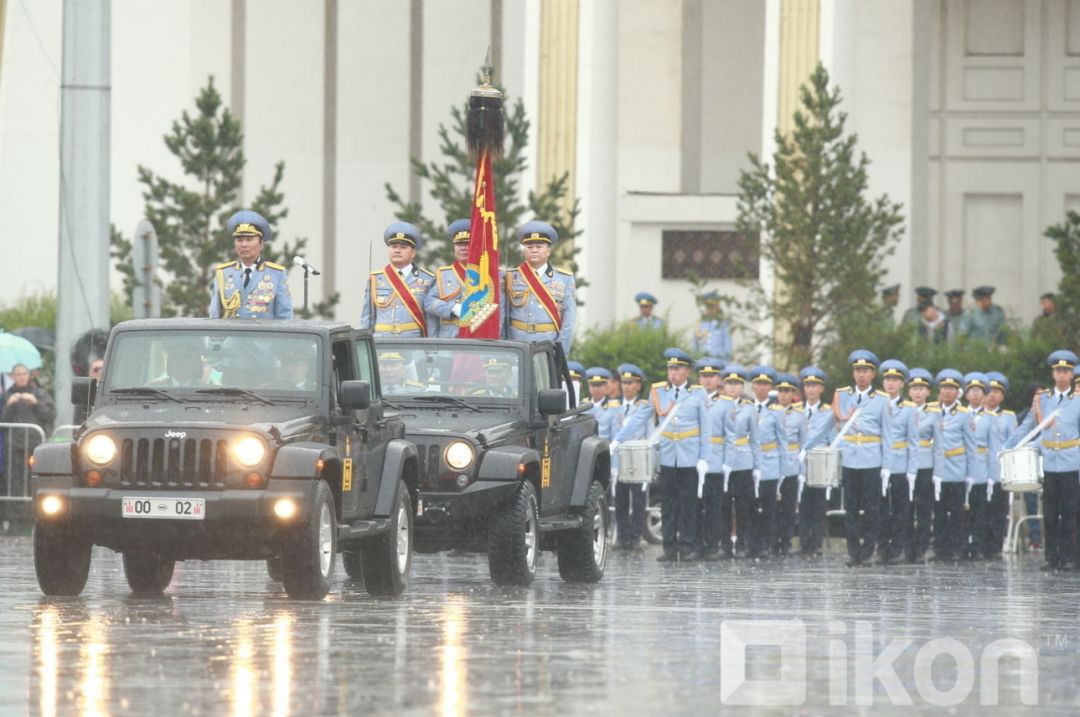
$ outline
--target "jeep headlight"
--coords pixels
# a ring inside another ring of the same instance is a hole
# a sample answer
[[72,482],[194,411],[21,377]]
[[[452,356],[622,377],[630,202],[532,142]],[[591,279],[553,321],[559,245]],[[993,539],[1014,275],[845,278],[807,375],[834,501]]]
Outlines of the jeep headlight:
[[263,460],[265,453],[265,447],[262,441],[252,436],[248,436],[237,442],[233,447],[233,456],[240,465],[250,468],[255,466]]
[[474,454],[472,447],[468,443],[461,441],[457,441],[447,446],[445,453],[445,459],[448,465],[455,470],[464,470],[473,462]]
[[109,463],[115,458],[117,451],[116,443],[109,436],[102,434],[97,434],[90,438],[86,444],[85,449],[85,455],[91,462],[97,465],[104,465]]

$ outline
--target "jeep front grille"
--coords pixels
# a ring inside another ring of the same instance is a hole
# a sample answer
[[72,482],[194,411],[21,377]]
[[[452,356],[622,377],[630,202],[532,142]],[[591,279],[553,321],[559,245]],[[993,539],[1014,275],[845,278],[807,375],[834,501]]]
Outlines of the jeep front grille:
[[129,439],[122,442],[120,476],[122,485],[145,488],[225,488],[228,453],[227,441],[220,440],[185,438]]
[[419,467],[422,474],[420,477],[421,483],[433,483],[441,477],[441,455],[442,451],[440,446],[436,444],[428,446],[416,444]]

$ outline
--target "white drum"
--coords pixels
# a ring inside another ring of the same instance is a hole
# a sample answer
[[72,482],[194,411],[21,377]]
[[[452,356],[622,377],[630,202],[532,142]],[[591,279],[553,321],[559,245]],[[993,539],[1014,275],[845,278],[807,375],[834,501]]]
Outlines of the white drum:
[[619,462],[619,474],[618,478],[619,482],[639,484],[652,482],[659,471],[659,452],[658,445],[643,439],[641,440],[629,440],[622,443],[618,446]]
[[1000,461],[1002,486],[1006,491],[1023,493],[1037,491],[1042,488],[1043,479],[1041,474],[1039,462],[1040,456],[1037,448],[1025,446],[1020,448],[1007,449],[1002,454]]
[[810,487],[827,488],[838,488],[841,484],[841,454],[839,450],[822,447],[807,449],[806,458],[807,469],[806,474],[806,485]]

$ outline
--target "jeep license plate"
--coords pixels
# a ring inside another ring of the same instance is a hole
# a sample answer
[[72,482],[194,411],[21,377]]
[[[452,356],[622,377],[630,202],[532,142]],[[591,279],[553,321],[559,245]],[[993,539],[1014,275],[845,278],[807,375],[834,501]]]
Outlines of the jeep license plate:
[[122,518],[204,520],[205,516],[205,499],[156,498],[138,497],[123,497],[122,502]]

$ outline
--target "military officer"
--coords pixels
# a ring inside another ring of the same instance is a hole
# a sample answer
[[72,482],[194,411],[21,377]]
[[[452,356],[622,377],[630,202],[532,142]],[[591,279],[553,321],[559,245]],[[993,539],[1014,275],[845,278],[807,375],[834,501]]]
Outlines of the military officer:
[[586,369],[581,363],[574,361],[567,361],[567,367],[572,383],[576,402],[582,401],[582,386]]
[[1056,570],[1065,568],[1075,561],[1077,504],[1080,479],[1080,403],[1073,388],[1073,371],[1080,361],[1072,351],[1060,350],[1050,354],[1047,361],[1052,371],[1053,389],[1039,391],[1033,400],[1031,409],[1023,422],[1006,441],[1005,448],[1012,448],[1034,428],[1057,411],[1051,423],[1042,432],[1037,444],[1043,459],[1044,482],[1043,487],[1043,508],[1045,536],[1045,569]]
[[905,311],[902,319],[902,323],[918,327],[922,319],[922,314],[927,307],[933,305],[937,291],[931,287],[922,286],[915,288],[916,300],[916,305]]
[[[990,451],[989,456],[989,481],[992,485],[990,503],[990,540],[992,545],[1001,547],[1006,537],[1011,494],[1003,489],[1000,482],[1001,478],[1000,456],[998,451]],[[1001,407],[1009,389],[1009,380],[1001,372],[988,372],[986,375],[989,386],[984,402],[985,412],[995,417],[996,444],[1003,447],[1005,442],[1018,425],[1015,412]],[[1037,493],[1031,493],[1035,505],[1030,512],[1037,513]],[[1037,530],[1037,521],[1028,524]],[[1033,533],[1038,536],[1038,532]]]
[[630,436],[639,434],[641,424],[650,425],[654,418],[659,421],[661,432],[659,443],[662,499],[663,552],[660,561],[695,560],[698,552],[697,536],[698,510],[697,487],[708,471],[708,460],[711,444],[711,433],[702,389],[688,382],[692,360],[686,352],[678,348],[669,348],[663,353],[667,363],[668,381],[653,384],[645,410],[636,412],[634,418],[626,423],[616,436],[614,447]]
[[860,564],[871,558],[875,548],[881,490],[881,480],[890,474],[885,466],[887,447],[891,445],[887,398],[874,390],[872,383],[880,361],[871,351],[861,349],[852,352],[847,359],[853,370],[854,385],[836,390],[833,402],[834,417],[841,428],[851,420],[851,425],[844,437],[841,449],[841,460],[849,565]]
[[936,414],[930,413],[930,409],[938,405],[928,402],[933,377],[925,368],[913,368],[909,371],[908,396],[915,408],[918,436],[918,457],[914,493],[912,497],[914,526],[910,541],[904,551],[908,562],[921,562],[930,546],[934,503],[934,493],[933,472],[934,464],[933,439]]
[[954,369],[945,368],[934,377],[938,390],[938,402],[928,410],[934,423],[933,449],[934,453],[934,468],[933,479],[935,500],[934,517],[934,561],[952,561],[958,558],[963,548],[966,531],[965,495],[967,491],[967,454],[973,449],[972,436],[968,429],[969,411],[958,399],[964,376]]
[[288,286],[286,268],[279,264],[262,260],[260,256],[264,242],[272,240],[272,231],[264,218],[252,210],[241,210],[231,216],[226,225],[232,238],[238,259],[215,266],[209,313],[209,318],[260,318],[293,319],[292,302]]
[[945,336],[947,341],[951,342],[960,337],[969,335],[968,316],[963,306],[964,289],[954,289],[945,292],[948,304],[945,313]]
[[[718,560],[721,555],[721,544],[726,537],[726,546],[730,550],[730,521],[724,521],[722,514],[724,503],[723,473],[725,440],[723,426],[725,405],[730,404],[730,399],[721,397],[721,389],[723,363],[714,357],[705,357],[694,363],[698,379],[705,393],[704,401],[710,426],[710,448],[707,471],[702,496],[700,533],[701,545],[700,557],[705,560]],[[722,532],[725,525],[729,528],[727,536],[722,536]]]
[[543,222],[531,221],[518,228],[517,237],[522,246],[525,259],[518,267],[510,269],[505,279],[506,298],[510,305],[503,318],[507,322],[505,334],[508,339],[530,341],[559,341],[565,354],[569,356],[576,320],[576,283],[570,272],[552,267],[549,261],[552,246],[558,242],[558,236],[554,228]]
[[[500,397],[512,398],[517,396],[517,390],[511,381],[513,373],[510,361],[503,357],[491,357],[484,361],[484,385],[473,389],[469,394],[475,396]],[[605,426],[605,422],[600,425]]]
[[383,351],[378,353],[378,364],[380,375],[382,391],[388,395],[399,394],[421,393],[427,390],[423,383],[406,379],[408,361],[402,353],[395,351]]
[[997,417],[984,411],[983,402],[990,381],[984,373],[970,372],[964,376],[965,394],[970,418],[964,429],[971,435],[970,445],[972,449],[967,454],[967,465],[966,474],[968,514],[966,524],[966,532],[962,555],[965,559],[989,558],[1001,551],[1001,543],[994,549],[991,536],[990,501],[992,490],[990,460],[1003,448],[998,442]]
[[779,373],[776,384],[779,419],[787,450],[782,456],[781,476],[777,491],[778,504],[776,514],[776,527],[772,550],[775,555],[785,556],[789,553],[791,541],[796,531],[796,514],[799,495],[799,477],[805,474],[800,456],[807,439],[808,423],[802,404],[796,401],[799,379],[789,373]]
[[[615,508],[618,542],[615,548],[623,550],[638,550],[644,530],[647,504],[647,483],[638,484],[615,482]],[[617,435],[638,411],[645,410],[647,401],[639,396],[646,376],[643,370],[633,363],[624,363],[616,368],[622,391],[622,398],[610,412],[612,417],[610,430],[612,435]],[[635,435],[627,435],[626,440],[639,440],[648,438],[649,424],[642,424]],[[617,473],[619,464],[617,452],[612,452],[612,464]]]
[[612,375],[608,369],[601,367],[590,367],[585,374],[590,396],[588,402],[591,406],[586,410],[598,420],[598,436],[605,440],[611,440],[611,423],[612,415],[608,408],[609,399],[607,393],[607,384]]
[[[730,557],[736,552],[741,555],[748,554],[752,538],[753,516],[755,508],[754,485],[760,478],[760,449],[757,434],[757,413],[754,401],[743,397],[748,372],[738,364],[728,364],[722,373],[724,401],[722,405],[724,438],[722,471],[724,479],[721,518],[721,547],[725,555]],[[732,512],[737,545],[732,545]]]
[[699,301],[703,306],[701,318],[695,328],[693,339],[693,349],[695,353],[715,357],[723,361],[730,360],[733,350],[733,345],[730,328],[730,324],[726,319],[722,318],[720,304],[720,294],[714,290],[706,293],[699,297]]
[[753,394],[756,425],[755,429],[759,445],[758,473],[754,478],[754,509],[751,515],[749,557],[760,558],[769,553],[775,542],[776,522],[777,492],[784,468],[790,460],[787,438],[782,425],[782,408],[769,398],[776,381],[776,372],[772,367],[760,365],[750,369],[751,389]]
[[[457,338],[462,316],[468,312],[467,302],[463,297],[462,287],[467,284],[467,269],[471,226],[470,219],[459,219],[448,226],[448,235],[452,243],[455,256],[454,262],[438,268],[435,273],[435,285],[425,296],[424,309],[430,315],[438,317],[438,338]],[[500,301],[499,308],[500,316],[504,315],[505,301]],[[500,328],[504,322],[500,319]]]
[[419,229],[407,222],[394,222],[384,231],[384,241],[388,247],[389,263],[381,269],[372,271],[366,286],[359,327],[372,329],[375,337],[426,337],[438,332],[438,318],[425,312],[425,298],[434,285],[434,275],[414,265],[415,256],[421,242]]
[[895,321],[894,312],[899,300],[900,284],[896,284],[891,286],[886,287],[881,290],[882,311],[882,320],[884,328],[893,329],[895,326]]
[[968,336],[973,339],[995,344],[1004,339],[1005,322],[1006,318],[1003,310],[992,302],[992,296],[995,290],[994,286],[980,286],[972,291],[976,304],[970,311],[968,315]]
[[[829,446],[833,436],[835,421],[831,405],[821,401],[828,378],[823,370],[815,366],[808,366],[801,370],[799,376],[805,400],[803,408],[807,421],[807,438],[803,445],[803,456],[809,449]],[[804,555],[814,556],[819,554],[822,546],[826,520],[827,488],[805,487],[802,491],[798,516],[798,528],[800,539],[800,552]],[[799,478],[800,488],[805,484],[805,476],[801,474]]]
[[647,292],[639,292],[634,297],[639,309],[639,316],[632,321],[640,328],[654,330],[658,330],[663,328],[665,323],[663,318],[654,315],[654,308],[658,301],[655,296]]
[[881,529],[878,546],[880,562],[889,563],[899,559],[912,539],[913,521],[911,508],[916,480],[918,456],[917,412],[914,404],[903,399],[902,392],[908,377],[908,368],[902,361],[890,359],[883,362],[880,367],[883,387],[888,398],[888,415],[892,440],[885,450],[885,466],[888,475],[883,475],[881,509]]

